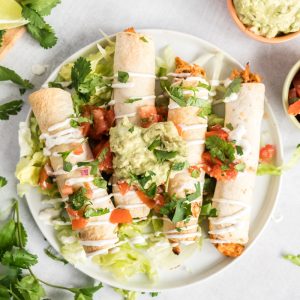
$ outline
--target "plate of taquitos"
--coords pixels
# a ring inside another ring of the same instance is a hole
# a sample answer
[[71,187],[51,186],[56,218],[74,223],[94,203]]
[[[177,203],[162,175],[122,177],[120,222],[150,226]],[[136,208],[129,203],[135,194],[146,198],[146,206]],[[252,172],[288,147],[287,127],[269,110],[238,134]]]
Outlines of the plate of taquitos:
[[266,100],[262,74],[252,73],[249,64],[242,66],[227,54],[201,39],[183,33],[161,30],[136,30],[129,28],[112,36],[104,38],[80,50],[60,65],[51,75],[41,89],[29,95],[30,112],[27,121],[20,124],[19,138],[21,149],[21,157],[16,172],[19,193],[25,196],[34,219],[50,244],[76,268],[96,279],[121,288],[143,291],[159,291],[188,285],[205,279],[222,270],[244,255],[262,231],[272,213],[280,185],[280,177],[268,176],[257,176],[261,147],[268,145],[277,150],[269,159],[276,165],[282,162],[282,150],[277,125],[270,107]]

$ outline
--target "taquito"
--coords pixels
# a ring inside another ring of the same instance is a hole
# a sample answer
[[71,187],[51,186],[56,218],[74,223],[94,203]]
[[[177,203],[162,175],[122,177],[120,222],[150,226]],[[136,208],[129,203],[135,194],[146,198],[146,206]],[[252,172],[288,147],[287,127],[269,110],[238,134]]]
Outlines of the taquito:
[[[239,93],[228,102],[225,100],[225,124],[232,124],[233,130],[228,136],[244,149],[241,158],[245,165],[245,170],[239,173],[235,179],[217,182],[212,202],[213,207],[216,208],[218,217],[209,218],[209,232],[211,241],[221,253],[227,256],[234,257],[238,256],[243,252],[244,248],[248,241],[248,237],[251,207],[253,200],[253,194],[259,157],[260,137],[261,123],[264,111],[264,104],[265,88],[264,84],[260,83],[260,78],[256,75],[249,74],[249,66],[247,65],[246,71],[241,72],[241,80],[243,80]],[[240,75],[235,71],[236,76]]]
[[[100,208],[112,210],[114,206],[105,188],[99,188],[93,184],[94,176],[90,174],[91,168],[86,166],[78,167],[77,164],[83,162],[93,161],[93,156],[88,143],[82,134],[80,128],[73,128],[70,124],[71,118],[76,119],[71,96],[68,92],[57,88],[46,88],[35,92],[29,96],[29,101],[42,133],[41,138],[45,140],[44,154],[49,157],[52,169],[53,169],[52,175],[56,176],[56,180],[60,194],[67,207],[68,197],[82,187],[84,187],[91,192],[89,207],[96,210]],[[79,230],[79,238],[87,254],[106,253],[106,249],[113,247],[117,240],[116,225],[109,222],[109,218],[110,212],[101,216],[91,217],[86,219],[86,226]],[[61,153],[65,153],[70,150],[70,153],[65,160],[73,165],[72,169],[69,173],[63,169],[64,160]],[[81,145],[82,149],[81,154],[75,154],[74,150]],[[71,220],[77,217],[70,215]]]

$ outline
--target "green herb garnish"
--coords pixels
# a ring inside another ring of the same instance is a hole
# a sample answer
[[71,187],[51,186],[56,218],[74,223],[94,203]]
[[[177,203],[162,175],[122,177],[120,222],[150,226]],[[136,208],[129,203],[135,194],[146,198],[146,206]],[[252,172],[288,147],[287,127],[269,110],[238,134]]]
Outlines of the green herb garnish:
[[186,166],[187,168],[187,162],[176,162],[172,164],[172,170],[175,171],[180,171],[184,169]]
[[48,247],[44,249],[44,253],[49,257],[54,260],[57,261],[64,263],[64,264],[68,264],[68,261],[66,260],[61,256],[57,254],[55,250],[52,246],[48,246]]
[[110,209],[108,208],[100,208],[94,209],[96,208],[87,207],[89,208],[85,209],[84,216],[84,218],[87,218],[99,216],[106,214],[110,212]]
[[237,145],[236,146],[236,150],[237,154],[241,156],[242,154],[243,156],[243,148],[241,146]]
[[5,177],[1,176],[0,177],[0,188],[5,186],[7,183],[7,179]]
[[127,82],[129,78],[129,74],[126,72],[122,71],[118,71],[118,81],[122,83],[126,83]]
[[72,209],[76,210],[80,210],[89,200],[86,195],[87,191],[85,188],[81,187],[81,188],[69,196],[68,203],[71,207]]
[[152,151],[156,148],[161,146],[162,144],[162,143],[161,139],[157,139],[153,141],[148,147],[149,150]]
[[154,148],[153,152],[157,160],[161,163],[167,160],[169,160],[175,157],[178,153],[178,151],[167,151],[155,149]]
[[283,259],[284,258],[288,260],[292,263],[298,266],[300,266],[300,253],[299,255],[295,255],[287,254],[288,255],[283,255]]
[[127,99],[123,102],[126,103],[134,103],[134,102],[142,100],[144,98],[139,97],[133,98],[135,97],[132,97]]
[[34,87],[32,83],[29,82],[29,80],[23,79],[14,71],[10,69],[3,66],[0,66],[0,81],[10,81],[14,83],[20,87],[20,88],[27,89],[31,89]]
[[144,42],[148,43],[148,40],[144,37],[146,36],[142,36],[141,38],[140,36],[140,40],[142,40]]
[[231,123],[227,123],[229,124],[226,124],[226,128],[227,128],[232,131],[234,129],[232,124]]
[[224,97],[225,98],[229,97],[232,93],[238,93],[240,91],[241,85],[243,81],[243,79],[239,77],[237,78],[236,78],[230,83],[225,92]]
[[93,184],[99,188],[106,189],[107,187],[107,181],[102,178],[103,177],[95,177],[93,181]]
[[17,115],[17,113],[21,111],[23,104],[23,100],[14,100],[0,105],[0,120],[8,120],[10,115]]
[[3,42],[3,38],[6,31],[4,30],[0,30],[0,47],[2,47]]

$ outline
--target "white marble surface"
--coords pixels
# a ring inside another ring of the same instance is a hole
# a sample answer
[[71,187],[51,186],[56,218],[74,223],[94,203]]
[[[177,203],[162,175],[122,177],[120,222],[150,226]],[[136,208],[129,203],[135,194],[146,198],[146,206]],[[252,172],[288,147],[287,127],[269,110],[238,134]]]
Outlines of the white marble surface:
[[[99,38],[98,27],[110,34],[131,26],[138,28],[158,28],[182,31],[202,38],[216,45],[231,54],[242,63],[250,61],[253,68],[263,76],[267,90],[267,95],[278,120],[284,146],[285,158],[289,157],[292,151],[300,141],[300,131],[290,123],[284,114],[281,102],[281,92],[284,79],[288,71],[295,62],[300,59],[300,38],[280,45],[272,45],[262,44],[248,38],[235,27],[227,11],[225,0],[109,0],[63,0],[48,19],[55,29],[59,39],[57,45],[49,50],[42,49],[28,35],[24,35],[0,64],[14,69],[25,77],[33,81],[37,89],[54,68],[71,54],[87,44]],[[254,246],[242,259],[222,273],[200,284],[187,288],[162,293],[156,299],[185,299],[194,300],[202,298],[207,300],[230,299],[254,299],[291,300],[300,298],[300,268],[281,258],[282,253],[289,252],[300,253],[300,188],[300,166],[284,174],[283,184],[275,214],[284,216],[282,222],[278,223],[271,221],[262,235]],[[34,269],[39,276],[54,283],[66,285],[81,285],[94,282],[73,268],[53,261],[43,254],[43,249],[47,244],[32,218],[24,200],[21,207],[23,221],[29,233],[29,248],[39,255],[40,262]],[[0,121],[0,174],[8,178],[9,184],[0,190],[1,210],[7,206],[11,198],[16,196],[16,181],[13,174],[19,153],[17,142],[17,134],[18,122],[24,120],[29,109],[27,103],[21,113],[7,121]],[[1,102],[19,98],[18,89],[8,84],[1,84]],[[31,72],[31,66],[36,63],[49,65],[48,71],[42,76],[34,76]],[[108,286],[95,296],[95,299],[120,299]],[[48,294],[51,299],[71,299],[70,295],[51,290]],[[144,296],[140,299],[150,299],[150,296]]]

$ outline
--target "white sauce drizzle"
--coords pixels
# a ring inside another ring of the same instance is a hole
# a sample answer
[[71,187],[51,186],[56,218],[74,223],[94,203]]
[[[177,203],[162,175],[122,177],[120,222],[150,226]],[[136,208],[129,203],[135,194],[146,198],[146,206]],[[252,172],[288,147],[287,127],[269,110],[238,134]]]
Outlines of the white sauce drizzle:
[[194,140],[188,140],[185,142],[189,145],[198,145],[205,144],[205,140],[203,139],[198,139]]
[[94,178],[93,176],[88,176],[84,177],[72,178],[66,180],[65,183],[66,185],[71,186],[78,184],[89,182],[91,182],[95,179]]
[[[135,77],[150,78],[154,78],[155,80],[156,76],[156,75],[148,73],[144,73],[132,72],[127,72],[130,78],[131,77]],[[114,77],[117,78],[118,78],[118,74],[114,74]]]
[[102,246],[114,244],[117,242],[118,242],[118,238],[114,238],[116,239],[111,239],[95,240],[90,240],[80,241],[80,244],[83,246],[96,246],[94,247],[100,246],[98,247]]
[[77,120],[74,118],[67,118],[67,119],[61,122],[57,123],[53,125],[48,128],[48,132],[56,131],[57,130],[65,127],[71,124],[70,123],[70,122],[72,119]]
[[193,238],[199,236],[201,236],[201,233],[199,232],[194,232],[195,233],[178,234],[180,235],[176,234],[166,234],[166,236],[170,239],[178,239]]
[[117,82],[119,83],[113,83],[111,87],[117,89],[128,88],[132,88],[136,85],[132,82],[122,83]]
[[209,126],[206,124],[197,124],[189,125],[179,124],[179,125],[183,132],[184,131],[185,131],[197,129],[207,128]]
[[121,204],[117,206],[117,208],[130,209],[145,207],[147,207],[147,205],[143,203],[136,203],[134,204]]
[[222,101],[225,103],[233,102],[237,100],[238,100],[238,93],[232,93]]

